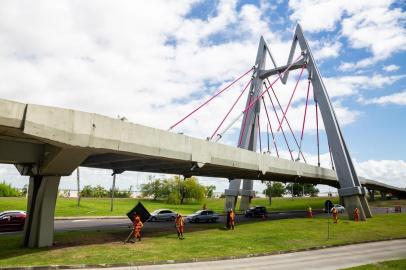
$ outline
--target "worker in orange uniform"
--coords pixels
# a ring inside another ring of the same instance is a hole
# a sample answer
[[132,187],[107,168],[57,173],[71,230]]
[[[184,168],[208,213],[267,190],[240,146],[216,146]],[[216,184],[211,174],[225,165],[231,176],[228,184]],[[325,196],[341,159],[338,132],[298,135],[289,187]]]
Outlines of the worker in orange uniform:
[[179,239],[183,240],[184,238],[183,234],[184,230],[184,220],[183,216],[179,213],[178,213],[175,220],[175,225],[177,229],[178,237]]
[[141,230],[143,226],[143,224],[139,216],[136,216],[134,226],[134,237],[140,241],[141,241]]
[[230,210],[229,219],[229,223],[230,221],[229,227],[233,230],[234,230],[235,220],[235,214],[233,210],[233,209]]
[[357,208],[355,208],[354,213],[354,221],[357,222],[359,221],[359,209]]
[[143,226],[143,224],[139,216],[137,214],[134,219],[133,225],[133,229],[131,233],[128,237],[124,243],[127,243],[131,241],[133,243],[135,243],[135,239],[139,239],[137,240],[141,241],[141,230]]
[[338,221],[338,211],[334,206],[332,209],[332,212],[334,223],[337,223]]
[[313,215],[311,206],[308,207],[307,216],[309,218],[313,218]]

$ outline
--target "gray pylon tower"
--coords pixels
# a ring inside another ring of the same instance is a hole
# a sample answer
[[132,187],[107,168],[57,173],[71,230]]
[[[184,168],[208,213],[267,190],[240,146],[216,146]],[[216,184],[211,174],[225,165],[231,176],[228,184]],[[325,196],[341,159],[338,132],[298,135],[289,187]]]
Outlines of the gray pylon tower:
[[[260,111],[260,102],[257,102],[252,109],[245,113],[242,122],[239,139],[238,140],[238,147],[241,148],[253,151],[257,151],[257,141],[259,129],[258,123]],[[240,210],[245,210],[249,208],[251,199],[255,194],[253,190],[253,180],[243,180],[243,189],[240,191],[241,179],[232,179],[229,184],[229,189],[225,190],[226,201],[224,210],[235,209],[238,196],[241,195]],[[258,70],[264,70],[265,66],[265,61],[267,50],[268,49],[265,41],[263,37],[261,37],[258,49],[253,76],[253,80],[251,84],[249,93],[246,104],[246,107],[260,95],[262,91],[263,79],[260,78]]]
[[[254,79],[248,99],[247,104],[261,93],[262,89],[262,80],[272,75],[283,73],[282,83],[286,83],[290,70],[298,69],[305,65],[309,75],[313,88],[314,97],[319,106],[327,137],[331,150],[336,172],[340,187],[338,190],[339,196],[343,199],[350,219],[353,219],[355,207],[360,210],[360,219],[364,220],[372,215],[366,197],[366,190],[361,185],[346,144],[339,124],[331,102],[319,71],[307,41],[304,36],[301,26],[297,25],[294,36],[288,60],[287,65],[278,67],[264,39],[261,37],[255,66],[256,68],[253,75]],[[258,117],[260,110],[260,102],[258,102],[253,109],[244,115],[240,135],[242,134],[241,143],[239,147],[250,150],[256,151],[256,140],[258,137]],[[229,188],[225,192],[226,198],[225,209],[235,208],[235,203],[238,195],[242,196],[240,209],[244,210],[248,208],[250,199],[254,194],[252,190],[253,182],[248,180],[243,180],[243,188],[240,193],[239,190],[241,180],[231,180]],[[264,70],[266,53],[271,59],[275,69]],[[301,50],[302,58],[293,64],[293,58],[298,44]]]

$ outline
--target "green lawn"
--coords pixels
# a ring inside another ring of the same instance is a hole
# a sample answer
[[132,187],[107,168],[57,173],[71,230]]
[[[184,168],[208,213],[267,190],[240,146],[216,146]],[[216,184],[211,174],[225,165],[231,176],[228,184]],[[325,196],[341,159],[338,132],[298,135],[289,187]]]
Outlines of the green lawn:
[[55,265],[59,264],[68,265],[109,263],[107,264],[128,263],[138,263],[154,261],[175,260],[183,260],[197,258],[209,258],[274,252],[340,244],[401,237],[406,237],[406,214],[390,214],[386,215],[377,215],[366,222],[355,222],[341,219],[338,224],[330,224],[330,237],[327,241],[327,220],[323,218],[307,219],[292,219],[268,221],[259,221],[250,223],[238,224],[235,231],[227,231],[222,228],[223,224],[203,224],[195,227],[193,232],[189,231],[192,227],[186,227],[185,240],[177,240],[174,230],[157,232],[145,230],[142,242],[124,245],[121,241],[126,237],[127,231],[62,232],[56,234],[56,246],[50,248],[30,249],[20,247],[21,236],[1,236],[0,241],[0,266]]
[[[223,212],[224,203],[224,199],[206,199],[206,201],[200,204],[170,205],[162,201],[130,199],[114,199],[114,211],[110,212],[110,199],[106,198],[82,198],[80,207],[77,207],[77,203],[76,199],[70,198],[57,198],[56,217],[83,216],[124,216],[128,211],[132,209],[138,201],[142,202],[151,213],[154,209],[164,208],[168,208],[184,214],[189,214],[202,208],[203,204],[206,204],[207,208],[211,209],[217,212]],[[286,210],[305,210],[310,206],[314,209],[323,209],[326,198],[319,198],[314,198],[285,198],[274,198],[271,205],[269,205],[268,199],[253,198],[252,205],[262,205],[267,206],[269,210],[273,211]],[[26,209],[26,198],[4,197],[0,197],[0,211],[15,209],[22,210]],[[333,202],[337,202],[337,199],[333,199]]]
[[402,259],[400,260],[396,260],[380,262],[372,264],[365,265],[351,268],[347,268],[353,270],[402,270],[406,269],[406,259]]

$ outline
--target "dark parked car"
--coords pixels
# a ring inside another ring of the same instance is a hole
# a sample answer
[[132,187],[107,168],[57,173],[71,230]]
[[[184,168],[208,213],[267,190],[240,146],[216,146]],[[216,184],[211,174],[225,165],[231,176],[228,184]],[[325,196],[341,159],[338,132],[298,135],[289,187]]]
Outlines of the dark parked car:
[[192,214],[187,217],[187,221],[192,222],[198,223],[201,222],[217,222],[219,218],[219,217],[217,214],[210,210],[200,210]]
[[177,213],[171,210],[167,209],[157,209],[151,213],[151,218],[150,216],[149,221],[174,221],[176,218]]
[[245,217],[257,217],[266,218],[268,217],[268,213],[266,207],[262,206],[257,206],[253,207],[249,208],[251,209],[246,210],[245,215]]
[[25,222],[26,217],[26,213],[23,211],[14,210],[12,211],[8,211],[0,212],[0,231],[14,231],[23,230]]

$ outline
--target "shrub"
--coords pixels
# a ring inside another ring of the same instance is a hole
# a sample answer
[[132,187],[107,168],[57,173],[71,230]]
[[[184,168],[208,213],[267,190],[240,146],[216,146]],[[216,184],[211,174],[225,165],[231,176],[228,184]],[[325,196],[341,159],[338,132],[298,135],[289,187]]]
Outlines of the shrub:
[[21,196],[21,192],[17,189],[13,187],[9,184],[7,184],[4,182],[2,183],[0,183],[0,197],[14,197]]

